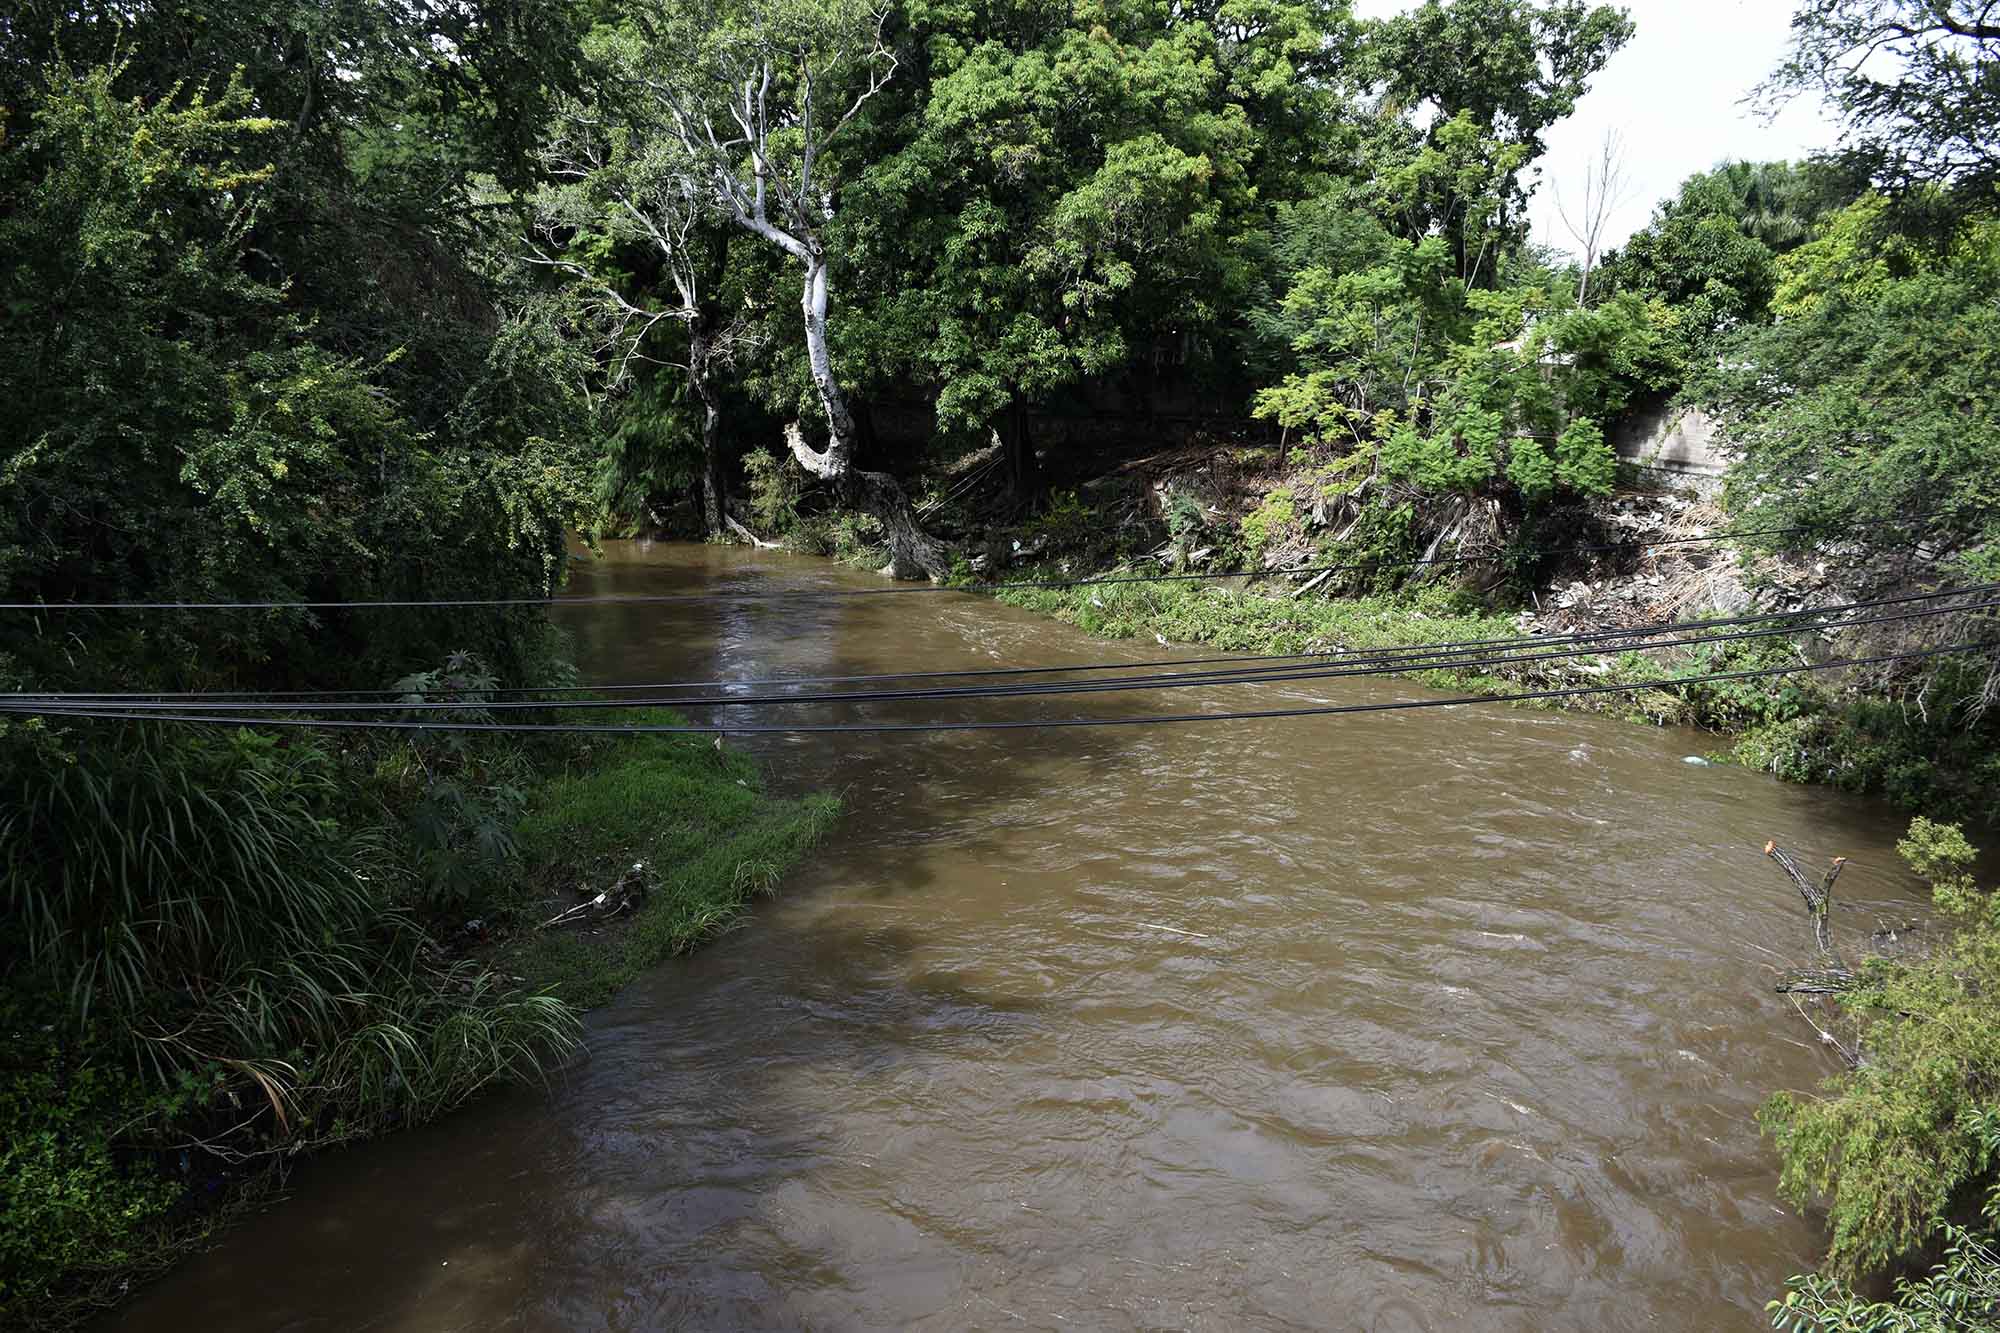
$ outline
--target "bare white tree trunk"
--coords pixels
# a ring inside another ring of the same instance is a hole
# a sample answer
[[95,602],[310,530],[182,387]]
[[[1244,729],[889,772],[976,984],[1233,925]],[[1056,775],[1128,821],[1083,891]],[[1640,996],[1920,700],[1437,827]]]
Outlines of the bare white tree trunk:
[[1558,214],[1581,250],[1582,272],[1578,300],[1580,306],[1587,303],[1591,279],[1603,250],[1603,240],[1612,216],[1628,197],[1629,189],[1625,174],[1623,141],[1616,129],[1606,129],[1596,160],[1586,166],[1582,202],[1574,217],[1564,203],[1558,186],[1555,197]]
[[[834,369],[828,340],[829,264],[822,240],[829,190],[813,173],[826,146],[895,73],[896,57],[882,36],[889,8],[881,4],[865,10],[863,22],[828,27],[820,42],[792,49],[762,29],[718,50],[720,86],[726,89],[726,103],[717,105],[663,83],[658,86],[683,149],[706,165],[714,195],[738,225],[797,260],[803,269],[801,304],[809,368],[831,437],[825,450],[812,449],[795,423],[787,432],[787,447],[808,472],[834,485],[844,501],[862,506],[882,523],[891,553],[884,572],[893,577],[943,579],[950,570],[946,550],[923,531],[901,485],[890,475],[856,468],[857,426]],[[836,117],[818,103],[824,90],[853,80],[863,85]],[[781,69],[790,70],[797,86],[790,106],[773,106]],[[774,126],[797,134],[796,148],[773,155]]]

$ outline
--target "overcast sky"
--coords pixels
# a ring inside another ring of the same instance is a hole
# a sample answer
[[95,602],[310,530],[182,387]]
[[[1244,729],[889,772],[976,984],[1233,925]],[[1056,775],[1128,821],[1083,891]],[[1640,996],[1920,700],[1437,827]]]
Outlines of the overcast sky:
[[[1623,136],[1629,197],[1610,223],[1607,245],[1617,245],[1647,220],[1656,202],[1673,194],[1684,179],[1725,159],[1794,159],[1831,144],[1837,131],[1821,107],[1796,101],[1770,125],[1739,103],[1782,59],[1789,31],[1791,0],[1619,0],[1637,23],[1637,35],[1599,74],[1575,115],[1548,132],[1543,181],[1531,205],[1535,241],[1573,250],[1574,244],[1556,216],[1553,187],[1560,185],[1575,217],[1586,165],[1596,154],[1607,126]],[[1403,0],[1357,0],[1357,13],[1380,17],[1412,7]]]

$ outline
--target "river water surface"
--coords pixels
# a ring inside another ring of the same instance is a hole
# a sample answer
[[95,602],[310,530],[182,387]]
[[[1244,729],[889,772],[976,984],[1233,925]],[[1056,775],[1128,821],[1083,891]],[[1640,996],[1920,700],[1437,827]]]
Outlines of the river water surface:
[[[152,1330],[365,1330],[852,1328],[1709,1330],[1762,1327],[1761,1304],[1815,1253],[1817,1228],[1781,1203],[1752,1111],[1772,1089],[1809,1086],[1832,1067],[1770,980],[1809,948],[1800,903],[1760,852],[1765,839],[1853,861],[1841,885],[1850,930],[1917,909],[1915,887],[1894,866],[1895,821],[1876,808],[1734,769],[1684,765],[1706,738],[1557,713],[1483,707],[1186,726],[756,739],[777,786],[840,789],[847,811],[833,838],[742,931],[644,978],[589,1022],[590,1055],[553,1094],[510,1093],[428,1128],[308,1164],[288,1200],[143,1294],[113,1324]],[[592,607],[562,611],[594,679],[635,681],[1147,659],[1168,650],[1101,643],[1044,619],[955,593]],[[616,545],[572,580],[579,594],[879,587],[869,575],[787,555],[668,545]],[[1115,715],[1420,697],[1406,682],[1343,681],[1045,700],[867,705],[873,719]]]

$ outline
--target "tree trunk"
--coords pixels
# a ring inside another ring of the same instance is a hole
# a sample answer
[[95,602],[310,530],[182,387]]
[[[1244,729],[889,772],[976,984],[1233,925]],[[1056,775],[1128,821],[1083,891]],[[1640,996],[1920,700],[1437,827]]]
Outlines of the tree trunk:
[[807,258],[802,300],[809,369],[829,424],[830,440],[824,455],[829,470],[818,473],[830,480],[838,480],[851,469],[857,434],[856,424],[832,367],[826,329],[829,299],[827,263],[824,257],[814,253]]
[[825,451],[814,450],[806,441],[796,420],[785,427],[786,443],[791,453],[809,473],[833,484],[842,503],[865,510],[882,524],[891,556],[881,572],[891,578],[911,580],[926,578],[942,582],[949,574],[951,564],[944,546],[921,529],[907,495],[896,478],[886,473],[860,470],[852,465],[851,458],[836,457],[837,441],[831,441]]
[[1029,427],[1029,414],[1025,400],[1017,396],[1009,405],[998,433],[1003,449],[1005,474],[1010,495],[1017,501],[1024,501],[1030,497],[1039,483],[1039,472]]
[[727,476],[721,452],[719,395],[709,369],[711,350],[707,330],[698,326],[691,332],[689,351],[690,380],[700,406],[702,415],[701,435],[702,459],[700,498],[705,537],[711,541],[723,541],[729,538]]
[[881,572],[890,578],[910,580],[928,578],[935,582],[943,582],[950,574],[951,562],[945,546],[923,530],[904,490],[894,477],[886,473],[856,470],[853,475],[857,483],[862,504],[883,526],[889,545],[890,559]]
[[883,524],[891,557],[882,572],[892,578],[944,580],[951,566],[943,546],[923,531],[901,485],[887,473],[858,471],[853,462],[858,431],[855,420],[833,371],[827,339],[828,277],[825,257],[814,252],[805,258],[806,272],[802,302],[809,367],[829,425],[830,439],[826,451],[812,450],[796,422],[786,429],[788,448],[807,471],[835,485],[845,503],[857,503]]

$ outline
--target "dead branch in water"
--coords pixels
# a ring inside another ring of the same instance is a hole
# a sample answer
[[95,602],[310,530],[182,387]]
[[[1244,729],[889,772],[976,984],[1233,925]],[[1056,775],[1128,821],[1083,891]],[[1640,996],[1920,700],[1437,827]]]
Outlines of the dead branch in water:
[[1812,1026],[1823,1044],[1834,1050],[1849,1067],[1860,1064],[1859,1046],[1845,1043],[1827,1027],[1808,1014],[1801,996],[1821,997],[1822,1003],[1854,988],[1855,973],[1832,943],[1830,920],[1833,888],[1846,863],[1846,857],[1834,858],[1816,885],[1795,857],[1771,841],[1766,844],[1764,855],[1777,862],[1798,889],[1812,922],[1818,965],[1784,972],[1774,989],[1789,996],[1802,1018]]

